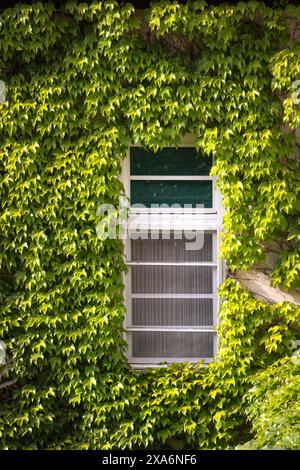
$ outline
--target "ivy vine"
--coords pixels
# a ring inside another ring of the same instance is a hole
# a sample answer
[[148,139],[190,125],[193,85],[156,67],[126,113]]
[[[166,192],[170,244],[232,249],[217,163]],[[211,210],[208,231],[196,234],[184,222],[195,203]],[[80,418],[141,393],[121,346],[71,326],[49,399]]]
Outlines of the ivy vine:
[[109,1],[88,4],[69,2],[61,12],[51,3],[19,4],[0,13],[0,79],[6,83],[6,102],[0,105],[0,192],[1,196],[0,271],[0,336],[7,348],[7,364],[0,369],[0,448],[5,449],[47,449],[173,448],[180,442],[190,448],[228,448],[249,440],[250,430],[241,398],[249,388],[252,373],[291,353],[291,345],[299,331],[299,307],[287,303],[270,306],[254,298],[230,278],[219,290],[223,301],[219,317],[220,348],[215,361],[206,368],[188,363],[142,372],[132,371],[126,361],[126,344],[122,336],[124,313],[122,274],[125,269],[122,241],[97,239],[97,207],[104,202],[116,205],[123,190],[119,177],[129,143],[137,143],[154,150],[179,143],[184,133],[195,133],[197,147],[214,158],[213,174],[217,175],[226,210],[221,251],[231,270],[248,269],[263,259],[265,247],[280,239],[286,242],[272,275],[273,284],[300,288],[299,191],[299,161],[295,156],[295,132],[300,122],[300,108],[294,83],[300,79],[299,41],[291,36],[289,21],[300,21],[300,7],[269,8],[257,0],[233,5],[212,6],[197,0],[184,5],[166,1],[155,2],[149,10],[135,11],[132,5]]

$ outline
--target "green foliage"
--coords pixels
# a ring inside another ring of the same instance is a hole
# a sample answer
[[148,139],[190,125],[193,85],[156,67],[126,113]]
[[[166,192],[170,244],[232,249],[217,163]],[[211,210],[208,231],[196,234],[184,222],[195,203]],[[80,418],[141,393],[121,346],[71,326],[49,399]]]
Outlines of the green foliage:
[[[248,431],[244,416],[244,408],[241,398],[248,386],[250,371],[266,366],[281,356],[291,351],[291,343],[297,334],[300,317],[300,308],[286,304],[266,307],[264,303],[254,299],[233,281],[229,278],[220,290],[220,296],[227,296],[221,307],[219,329],[220,344],[216,360],[205,368],[198,364],[192,366],[187,363],[142,373],[132,372],[125,376],[121,374],[117,376],[102,375],[103,398],[99,404],[99,396],[90,403],[89,411],[86,415],[85,434],[80,435],[80,448],[120,448],[156,448],[169,446],[173,438],[183,439],[187,448],[226,448],[248,436]],[[119,426],[115,424],[123,417]]]
[[299,351],[294,356],[280,360],[257,374],[251,379],[252,387],[247,393],[244,398],[246,406],[246,414],[251,421],[253,430],[255,435],[253,440],[240,447],[243,449],[300,449],[300,360]]
[[294,157],[294,134],[282,132],[282,122],[296,126],[298,109],[294,102],[281,104],[276,89],[291,94],[299,69],[298,46],[290,39],[282,9],[271,9],[259,2],[240,3],[235,6],[207,6],[203,1],[192,1],[185,5],[157,1],[149,11],[136,15],[132,6],[108,1],[88,4],[68,3],[63,13],[50,4],[20,5],[4,11],[0,18],[0,79],[6,82],[7,100],[0,108],[1,233],[0,238],[0,335],[7,347],[8,365],[0,371],[1,379],[15,381],[15,385],[0,389],[0,447],[9,449],[62,448],[139,448],[171,446],[177,441],[199,448],[227,448],[245,440],[248,430],[241,400],[248,387],[249,376],[254,370],[267,366],[289,352],[299,325],[299,308],[288,304],[269,306],[254,299],[231,280],[226,281],[219,294],[225,299],[220,314],[220,349],[216,360],[206,368],[184,364],[140,373],[132,371],[126,362],[123,329],[124,308],[122,294],[123,246],[120,240],[99,240],[96,233],[98,205],[104,202],[116,206],[123,189],[119,179],[121,164],[131,141],[153,149],[177,144],[186,132],[195,133],[198,147],[214,157],[213,173],[218,175],[226,209],[222,252],[231,269],[250,267],[262,258],[264,246],[278,239],[290,240],[273,273],[273,283],[299,287],[299,245],[297,235],[299,219],[299,167]]

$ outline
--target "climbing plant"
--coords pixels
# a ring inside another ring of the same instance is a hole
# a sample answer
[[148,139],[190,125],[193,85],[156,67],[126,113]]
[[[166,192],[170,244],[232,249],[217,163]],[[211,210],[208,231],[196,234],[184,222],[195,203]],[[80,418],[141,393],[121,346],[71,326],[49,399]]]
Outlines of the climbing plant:
[[246,409],[246,413],[252,422],[256,438],[240,447],[248,449],[282,449],[287,448],[292,450],[299,449],[300,443],[299,441],[300,437],[299,429],[297,425],[299,421],[299,398],[300,394],[299,365],[299,350],[290,358],[285,358],[276,362],[264,370],[260,372],[251,379],[252,385],[245,397]]
[[215,361],[206,367],[185,363],[143,372],[132,371],[126,360],[126,344],[122,336],[124,315],[122,274],[125,270],[122,240],[97,238],[97,207],[104,202],[117,206],[124,191],[120,179],[122,161],[131,142],[153,150],[178,145],[184,133],[195,133],[197,147],[205,154],[214,156],[213,174],[217,175],[226,210],[221,250],[232,275],[238,269],[249,269],[263,260],[265,247],[282,240],[282,249],[271,275],[273,284],[287,288],[300,286],[299,241],[299,162],[295,156],[295,134],[300,118],[295,85],[300,73],[299,44],[291,35],[288,21],[300,18],[299,7],[270,8],[257,1],[212,7],[203,1],[190,1],[184,5],[166,1],[155,2],[149,10],[135,11],[132,5],[109,1],[88,4],[70,2],[60,11],[51,4],[17,5],[0,13],[0,79],[6,83],[6,101],[0,105],[0,192],[1,198],[0,269],[0,338],[6,345],[6,362],[0,369],[0,447],[4,449],[43,449],[173,448],[179,445],[196,448],[229,448],[252,439],[242,398],[250,387],[252,374],[291,353],[292,343],[299,333],[299,306],[289,302],[270,305],[253,297],[231,278],[219,289],[223,301],[219,317],[220,348]]

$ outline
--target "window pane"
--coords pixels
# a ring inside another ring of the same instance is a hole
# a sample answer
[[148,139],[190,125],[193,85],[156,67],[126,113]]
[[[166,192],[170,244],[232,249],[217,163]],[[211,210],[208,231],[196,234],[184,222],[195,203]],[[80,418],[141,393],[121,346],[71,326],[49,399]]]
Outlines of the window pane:
[[156,326],[213,326],[213,299],[174,299],[170,298],[164,299],[153,298],[137,299],[132,298],[132,326],[145,326],[149,325]]
[[[203,246],[201,249],[193,250],[186,250],[186,243],[190,241],[182,237],[182,239],[174,239],[174,233],[170,232],[170,240],[163,240],[161,234],[159,234],[160,238],[156,240],[144,239],[131,240],[131,261],[148,262],[199,262],[212,261],[212,233],[203,233]],[[197,233],[198,239],[201,243],[200,233]]]
[[151,207],[151,204],[167,204],[171,206],[173,204],[179,204],[182,206],[189,203],[192,207],[196,207],[196,204],[202,204],[204,208],[212,208],[212,181],[170,181],[166,180],[162,181],[147,180],[143,181],[139,180],[134,180],[130,182],[131,192],[131,204],[142,204],[147,207]]
[[178,148],[172,147],[165,148],[159,151],[155,154],[140,147],[130,147],[130,165],[131,175],[209,175],[212,164],[211,158],[203,155],[196,151],[196,149],[192,147],[182,147]]
[[195,333],[191,332],[132,332],[132,356],[136,358],[150,357],[163,358],[204,358],[213,357],[213,333],[199,332]]
[[184,293],[212,293],[213,279],[213,267],[168,266],[131,266],[132,278],[132,293],[175,293],[179,294]]

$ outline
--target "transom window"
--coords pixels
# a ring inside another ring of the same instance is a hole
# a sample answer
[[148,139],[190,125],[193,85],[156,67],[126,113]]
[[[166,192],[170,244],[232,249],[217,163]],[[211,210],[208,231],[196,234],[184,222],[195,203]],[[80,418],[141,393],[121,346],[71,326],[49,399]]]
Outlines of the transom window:
[[126,261],[129,269],[125,280],[126,320],[125,326],[129,361],[135,368],[155,367],[162,363],[180,362],[185,361],[195,362],[201,359],[205,362],[211,361],[216,353],[217,345],[217,335],[216,331],[218,304],[217,288],[222,275],[220,263],[217,258],[220,223],[219,196],[214,188],[214,179],[209,175],[212,163],[210,159],[197,152],[191,141],[186,139],[181,146],[164,148],[155,154],[137,146],[130,147],[128,157],[124,165],[123,179],[131,204],[130,214],[127,226],[128,236],[125,242]]
[[172,205],[176,204],[183,205],[189,205],[196,209],[196,204],[201,205],[207,209],[213,209],[213,188],[212,179],[209,175],[211,164],[210,158],[199,158],[195,148],[191,147],[184,147],[176,149],[171,147],[163,149],[156,154],[146,151],[140,147],[132,147],[130,150],[130,192],[131,204],[143,204],[147,207],[164,204]]

